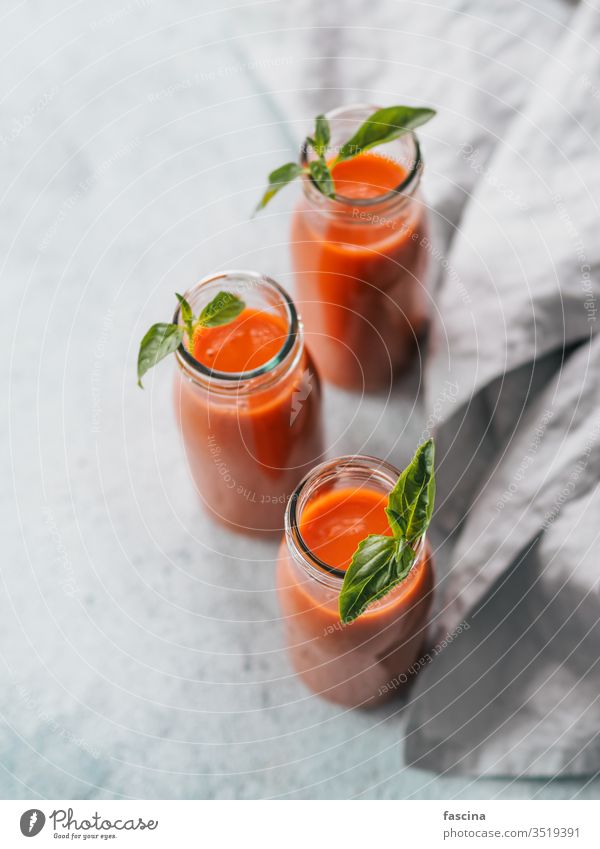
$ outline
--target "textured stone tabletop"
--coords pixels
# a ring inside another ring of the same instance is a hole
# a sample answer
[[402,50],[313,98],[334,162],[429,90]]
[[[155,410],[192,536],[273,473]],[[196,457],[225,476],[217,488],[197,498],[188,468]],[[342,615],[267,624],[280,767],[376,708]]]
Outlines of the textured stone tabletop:
[[[237,10],[206,0],[198,12],[181,2],[164,5],[152,0],[47,5],[39,0],[2,11],[2,101],[0,107],[0,149],[2,153],[0,339],[3,381],[1,479],[3,553],[0,604],[0,795],[7,797],[309,797],[452,798],[595,796],[597,784],[470,780],[435,776],[402,766],[403,711],[397,703],[369,713],[346,711],[312,697],[293,676],[282,643],[282,629],[273,588],[275,545],[238,538],[212,525],[201,513],[187,470],[170,405],[171,362],[149,375],[145,393],[135,387],[136,347],[146,326],[172,313],[173,296],[216,268],[260,268],[293,290],[286,244],[293,190],[256,221],[248,218],[269,167],[285,160],[312,111],[286,115],[263,82],[260,65],[264,31],[290,24],[280,3],[265,3]],[[420,363],[413,374],[391,397],[362,399],[326,389],[330,453],[367,452],[405,463],[423,424],[418,401]],[[314,88],[317,69],[290,55],[284,78]]]

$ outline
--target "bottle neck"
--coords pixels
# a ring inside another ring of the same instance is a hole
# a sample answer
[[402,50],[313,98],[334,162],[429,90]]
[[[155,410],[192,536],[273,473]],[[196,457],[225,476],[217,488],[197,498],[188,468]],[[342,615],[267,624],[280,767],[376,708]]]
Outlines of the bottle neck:
[[[382,194],[369,197],[347,197],[340,193],[334,198],[329,198],[319,191],[313,178],[308,175],[302,178],[304,197],[309,206],[322,212],[346,219],[358,225],[367,225],[374,221],[378,223],[384,217],[391,218],[400,216],[410,205],[418,189],[424,166],[418,139],[415,133],[411,132],[390,143],[374,149],[370,153],[379,153],[401,166],[404,176],[394,188]],[[378,107],[359,104],[334,110],[327,114],[331,135],[330,143],[325,158],[329,161],[334,159],[341,146]],[[304,167],[317,156],[306,140],[302,149],[301,161]]]
[[[186,379],[214,395],[236,398],[254,393],[272,386],[285,379],[301,362],[304,351],[304,337],[302,323],[297,314],[294,303],[286,292],[272,279],[254,272],[227,271],[204,279],[184,295],[196,315],[222,290],[235,294],[242,299],[247,306],[276,316],[285,328],[281,347],[275,356],[257,368],[240,372],[226,372],[210,368],[195,358],[189,346],[189,340],[185,339],[176,351],[176,358],[179,369]],[[175,313],[173,322],[183,327],[181,311],[179,307]]]
[[[336,568],[322,561],[306,544],[301,532],[303,511],[322,494],[329,493],[334,489],[363,488],[377,491],[383,495],[387,495],[397,482],[399,471],[392,465],[373,457],[357,455],[350,455],[321,463],[300,483],[292,495],[288,503],[285,516],[285,539],[290,556],[299,569],[312,580],[339,592],[345,575],[345,570]],[[413,568],[422,558],[425,542],[424,536],[415,543],[414,549],[416,554]]]

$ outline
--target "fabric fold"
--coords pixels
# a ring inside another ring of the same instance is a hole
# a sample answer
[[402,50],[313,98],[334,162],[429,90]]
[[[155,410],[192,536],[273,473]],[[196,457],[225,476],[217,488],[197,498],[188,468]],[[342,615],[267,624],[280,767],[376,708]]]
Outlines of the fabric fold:
[[547,776],[592,774],[600,770],[599,719],[600,668],[596,661],[600,639],[600,604],[594,558],[600,526],[600,414],[600,345],[595,335],[600,282],[599,206],[600,174],[596,142],[600,129],[600,100],[590,81],[600,78],[600,58],[592,46],[600,34],[598,5],[579,5],[556,51],[539,77],[528,104],[508,127],[473,192],[449,258],[456,277],[446,276],[439,293],[438,345],[429,376],[429,405],[448,381],[458,388],[451,402],[446,404],[438,430],[439,495],[437,521],[438,564],[441,573],[436,628],[450,633],[466,621],[469,625],[419,678],[406,745],[407,761],[424,768],[470,774]]

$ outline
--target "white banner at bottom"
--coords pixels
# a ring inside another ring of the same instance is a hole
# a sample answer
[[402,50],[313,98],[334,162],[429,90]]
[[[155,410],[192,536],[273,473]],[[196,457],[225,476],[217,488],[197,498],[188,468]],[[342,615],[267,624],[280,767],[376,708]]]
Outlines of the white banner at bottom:
[[381,842],[401,846],[407,842],[430,849],[438,847],[523,847],[546,846],[550,849],[597,849],[600,845],[599,803],[592,801],[202,801],[146,801],[33,800],[0,802],[0,847],[5,847],[85,845],[125,847],[208,847],[216,849],[249,845],[269,849],[305,849],[331,846],[358,849]]

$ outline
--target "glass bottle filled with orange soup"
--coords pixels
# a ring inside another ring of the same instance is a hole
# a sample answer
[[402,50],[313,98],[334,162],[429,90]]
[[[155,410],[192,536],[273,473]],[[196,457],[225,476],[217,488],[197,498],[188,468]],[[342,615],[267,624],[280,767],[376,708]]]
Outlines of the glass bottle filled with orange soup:
[[372,604],[356,619],[348,624],[341,623],[338,611],[338,599],[346,569],[359,542],[369,534],[391,534],[385,510],[389,493],[396,483],[399,473],[393,466],[371,457],[349,456],[326,462],[316,468],[300,483],[287,507],[285,534],[280,550],[277,572],[278,593],[291,662],[296,672],[313,692],[339,704],[350,707],[372,706],[405,686],[410,669],[422,652],[425,643],[434,586],[434,577],[429,549],[423,537],[417,544],[414,564],[407,578],[387,595]]
[[[232,271],[205,278],[185,295],[196,315],[222,290],[242,298],[246,308],[232,322],[217,327],[197,329],[192,344],[181,345],[176,353],[177,367],[174,384],[174,404],[191,473],[204,506],[214,518],[237,531],[248,533],[282,532],[285,507],[298,482],[321,457],[323,450],[320,380],[304,344],[302,323],[289,296],[274,280],[254,272]],[[173,322],[182,324],[179,309]]]
[[[310,177],[303,177],[303,195],[292,220],[291,247],[297,295],[304,317],[308,344],[323,377],[344,388],[369,391],[385,388],[408,366],[428,326],[428,296],[426,286],[428,263],[428,216],[419,189],[423,165],[418,138],[412,133],[333,166],[336,199],[324,197]],[[357,105],[334,110],[327,115],[331,127],[330,164],[337,150],[378,107]],[[304,165],[313,154],[307,145],[303,152]]]

